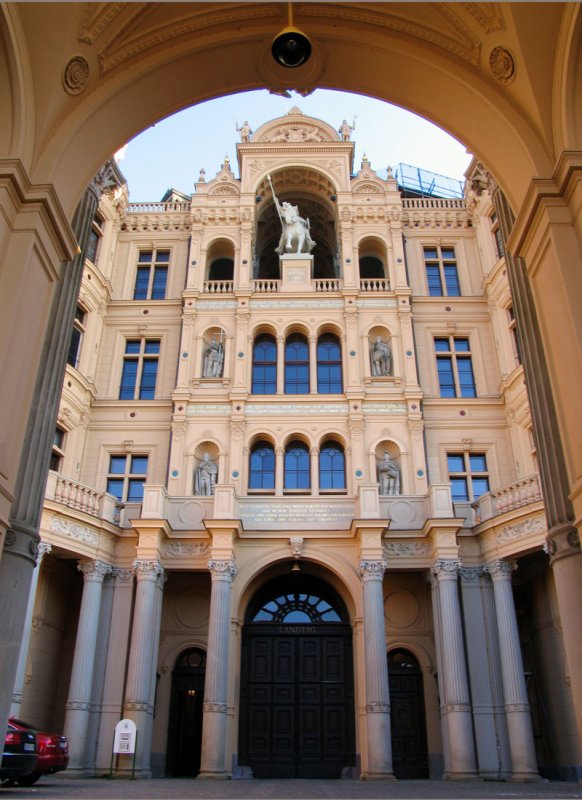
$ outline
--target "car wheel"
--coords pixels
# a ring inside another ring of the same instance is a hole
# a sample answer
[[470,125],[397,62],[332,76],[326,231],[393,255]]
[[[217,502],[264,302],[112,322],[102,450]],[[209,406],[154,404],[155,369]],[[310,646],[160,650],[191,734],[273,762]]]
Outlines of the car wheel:
[[17,778],[16,782],[21,786],[28,787],[33,785],[41,778],[40,774],[33,774],[35,775],[30,775]]

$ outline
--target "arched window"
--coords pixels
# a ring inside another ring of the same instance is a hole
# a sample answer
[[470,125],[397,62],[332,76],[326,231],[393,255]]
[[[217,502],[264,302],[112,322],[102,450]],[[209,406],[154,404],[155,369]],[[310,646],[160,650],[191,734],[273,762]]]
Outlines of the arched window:
[[343,448],[337,442],[327,442],[320,448],[319,467],[319,483],[320,491],[333,490],[345,490],[346,486],[345,477],[345,458]]
[[341,347],[338,338],[332,334],[326,333],[319,337],[317,348],[317,362],[318,392],[322,394],[336,394],[343,392],[341,351]]
[[306,338],[300,334],[293,334],[287,338],[285,349],[285,379],[284,390],[286,394],[308,394],[310,389],[309,382],[309,350]]
[[347,623],[349,618],[343,602],[332,588],[324,582],[310,575],[304,575],[298,572],[287,576],[281,575],[262,587],[253,599],[247,611],[246,621],[251,623],[300,624]]
[[284,486],[285,490],[294,491],[300,490],[307,491],[310,489],[310,458],[308,446],[298,440],[288,445],[285,452],[285,460],[284,465],[285,469]]
[[277,347],[274,337],[267,334],[262,334],[255,341],[253,349],[252,384],[251,392],[254,394],[275,394],[277,385]]
[[275,487],[275,455],[273,446],[269,442],[263,441],[259,441],[253,446],[250,454],[249,467],[249,491],[255,490],[272,491]]

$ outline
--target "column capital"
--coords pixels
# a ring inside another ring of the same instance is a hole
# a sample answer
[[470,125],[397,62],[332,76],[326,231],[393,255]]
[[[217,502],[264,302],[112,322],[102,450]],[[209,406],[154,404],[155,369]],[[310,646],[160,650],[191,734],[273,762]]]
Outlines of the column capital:
[[92,580],[102,582],[106,576],[112,572],[112,566],[100,561],[95,560],[93,561],[88,561],[80,562],[77,566],[78,570],[83,573],[84,580],[87,581]]
[[480,579],[484,573],[484,569],[481,565],[477,567],[461,567],[459,572],[462,582],[470,584],[478,583]]
[[384,560],[362,560],[359,564],[358,571],[359,575],[363,581],[372,580],[382,580],[384,573],[388,567],[388,563]]
[[461,562],[457,560],[447,559],[438,559],[430,568],[430,574],[438,579],[438,581],[449,580],[457,580],[461,567]]
[[581,554],[580,537],[578,531],[574,527],[568,524],[554,526],[549,532],[544,545],[544,549],[550,559],[552,565],[562,558]]
[[41,565],[40,564],[45,555],[49,554],[52,549],[52,544],[45,542],[41,542],[38,544],[37,557],[37,565]]
[[157,581],[158,578],[164,574],[164,569],[160,562],[156,560],[138,560],[134,560],[133,567],[138,580],[147,579]]
[[506,581],[510,582],[512,573],[517,569],[517,563],[514,561],[509,561],[500,559],[483,566],[484,573],[489,574],[493,580]]
[[211,560],[207,563],[212,576],[212,580],[219,579],[225,579],[232,580],[235,576],[237,574],[238,568],[234,560]]
[[132,584],[134,578],[136,573],[136,569],[135,565],[128,568],[112,568],[111,574],[118,584]]

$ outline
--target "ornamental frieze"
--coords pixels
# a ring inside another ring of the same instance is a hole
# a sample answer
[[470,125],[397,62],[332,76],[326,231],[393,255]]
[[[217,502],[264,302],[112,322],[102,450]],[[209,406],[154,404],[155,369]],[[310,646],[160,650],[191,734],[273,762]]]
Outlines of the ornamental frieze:
[[173,541],[166,543],[164,550],[164,554],[169,557],[174,557],[189,556],[198,557],[207,555],[210,550],[210,545],[207,543],[198,543],[183,541]]
[[546,533],[546,525],[544,519],[537,517],[510,524],[505,526],[498,531],[496,538],[499,543],[504,543],[534,534]]
[[425,557],[430,555],[432,551],[431,544],[424,542],[387,542],[383,548],[383,553],[386,558],[393,557]]
[[99,541],[98,533],[84,526],[56,516],[51,518],[49,528],[52,532],[63,535],[81,542],[92,545],[97,545]]

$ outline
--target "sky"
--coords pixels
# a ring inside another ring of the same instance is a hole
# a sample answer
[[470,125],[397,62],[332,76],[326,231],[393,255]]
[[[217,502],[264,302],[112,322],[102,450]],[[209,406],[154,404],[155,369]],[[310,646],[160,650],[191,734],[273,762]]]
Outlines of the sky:
[[189,108],[155,124],[131,140],[123,150],[119,165],[128,182],[131,202],[159,201],[169,187],[192,194],[201,167],[206,170],[206,180],[214,178],[227,154],[238,178],[236,143],[241,140],[236,128],[247,119],[253,131],[268,120],[287,114],[296,105],[303,113],[324,120],[338,130],[343,118],[356,127],[351,136],[355,144],[354,170],[359,169],[363,155],[367,156],[373,169],[385,171],[388,165],[407,164],[461,180],[472,158],[464,146],[440,128],[419,116],[393,105],[368,97],[336,91],[319,89],[304,98],[294,93],[290,99],[271,94],[264,89],[218,98]]

